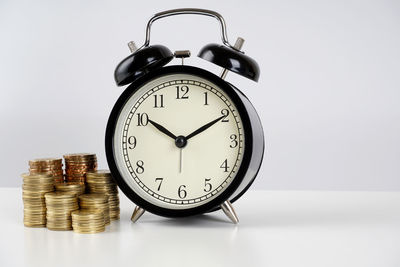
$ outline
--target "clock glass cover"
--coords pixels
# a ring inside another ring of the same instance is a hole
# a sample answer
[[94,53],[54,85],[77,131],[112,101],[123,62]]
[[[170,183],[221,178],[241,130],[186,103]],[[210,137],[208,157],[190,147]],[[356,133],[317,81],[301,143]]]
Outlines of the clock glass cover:
[[137,89],[124,104],[117,119],[113,142],[115,162],[119,172],[127,185],[141,198],[157,206],[169,209],[187,209],[196,207],[212,201],[228,187],[235,177],[241,164],[244,152],[244,138],[243,123],[236,107],[229,96],[220,88],[212,82],[197,75],[184,73],[180,74],[168,74],[154,79],[146,83]]

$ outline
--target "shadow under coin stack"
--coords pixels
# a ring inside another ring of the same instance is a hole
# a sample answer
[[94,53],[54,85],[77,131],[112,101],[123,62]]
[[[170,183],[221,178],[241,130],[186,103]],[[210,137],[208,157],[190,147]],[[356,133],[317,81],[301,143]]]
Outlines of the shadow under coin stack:
[[24,215],[24,225],[28,227],[46,227],[46,214],[45,195],[46,193],[54,191],[54,177],[50,174],[22,174],[23,179],[23,183],[22,187],[23,191]]
[[64,155],[65,163],[66,182],[80,183],[85,184],[85,176],[87,171],[93,171],[97,170],[97,159],[96,154],[81,153],[77,154],[70,154]]
[[105,231],[105,221],[104,214],[102,211],[98,210],[78,210],[72,212],[72,222],[73,230],[74,232],[86,234],[97,233]]
[[69,182],[71,183],[66,182],[64,183],[55,184],[56,191],[59,192],[72,192],[76,194],[77,196],[81,195],[85,193],[85,185],[81,183],[75,183]]
[[29,167],[30,165],[29,171],[31,174],[44,173],[51,173],[51,174],[54,178],[55,183],[58,183],[63,182],[63,178],[62,159],[60,158],[41,158],[43,159],[38,159],[30,160],[29,163]]
[[71,212],[79,209],[78,201],[76,193],[71,192],[54,192],[45,194],[46,205],[47,209],[47,223],[46,225],[48,229],[53,230],[72,230],[72,223]]
[[109,225],[110,223],[110,214],[109,209],[108,196],[104,194],[85,194],[80,196],[79,197],[79,204],[82,210],[87,210],[91,211],[100,210],[104,215],[105,225]]
[[86,179],[88,190],[88,192],[95,194],[98,193],[104,194],[108,196],[109,209],[110,215],[110,220],[118,220],[120,217],[119,199],[118,192],[118,188],[111,174],[108,170],[100,170],[92,172],[86,172]]

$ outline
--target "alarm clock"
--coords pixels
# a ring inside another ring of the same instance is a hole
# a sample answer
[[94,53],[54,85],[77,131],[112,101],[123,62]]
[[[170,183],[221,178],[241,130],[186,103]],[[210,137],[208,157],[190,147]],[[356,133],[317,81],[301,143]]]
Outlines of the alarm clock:
[[[137,205],[132,215],[132,221],[136,222],[145,211],[168,217],[185,217],[214,211],[222,209],[233,223],[238,223],[238,218],[232,204],[246,192],[256,177],[262,162],[264,150],[264,135],[260,120],[252,104],[240,90],[225,80],[227,72],[231,71],[254,81],[258,81],[260,73],[257,62],[240,51],[244,40],[239,38],[233,46],[228,41],[225,22],[222,16],[214,11],[201,9],[174,9],[155,14],[147,24],[145,42],[138,50],[133,42],[128,43],[132,53],[117,66],[114,75],[118,86],[129,85],[118,99],[110,115],[107,126],[105,140],[106,155],[110,170],[118,186],[127,197]],[[216,18],[221,26],[222,44],[208,44],[201,49],[197,56],[220,66],[223,70],[219,76],[201,68],[184,64],[184,59],[190,56],[190,51],[186,50],[173,52],[163,45],[150,45],[150,32],[152,23],[161,18],[181,14],[204,15]],[[182,61],[175,65],[166,65],[176,57]]]

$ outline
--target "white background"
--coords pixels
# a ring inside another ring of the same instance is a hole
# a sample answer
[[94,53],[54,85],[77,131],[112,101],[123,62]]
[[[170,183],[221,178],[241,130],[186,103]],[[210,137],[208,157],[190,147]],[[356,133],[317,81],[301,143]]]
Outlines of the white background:
[[[114,67],[130,53],[125,43],[133,40],[142,45],[146,21],[156,12],[179,7],[195,7],[211,9],[220,12],[227,22],[229,39],[233,42],[238,35],[246,39],[243,50],[258,61],[261,69],[261,77],[258,84],[230,72],[227,79],[243,90],[258,110],[264,126],[267,143],[267,154],[253,189],[400,190],[400,4],[396,1],[286,1],[218,1],[214,0],[192,1],[15,1],[1,0],[0,5],[0,186],[19,186],[21,181],[19,175],[27,170],[29,158],[56,156],[73,152],[96,152],[102,169],[107,167],[104,150],[104,131],[110,110],[123,89],[116,86],[113,79]],[[195,57],[201,47],[212,42],[220,42],[219,27],[215,19],[198,16],[182,16],[158,21],[153,26],[152,43],[162,43],[172,50],[191,49],[193,57],[185,62],[219,73],[220,68]]]

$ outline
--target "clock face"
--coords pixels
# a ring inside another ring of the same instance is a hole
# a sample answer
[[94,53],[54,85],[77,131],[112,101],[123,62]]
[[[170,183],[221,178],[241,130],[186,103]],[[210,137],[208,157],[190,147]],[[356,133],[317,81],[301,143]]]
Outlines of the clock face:
[[170,209],[187,209],[200,206],[214,199],[227,189],[234,179],[241,164],[244,152],[244,140],[243,123],[236,107],[229,96],[220,88],[210,81],[195,75],[187,74],[168,74],[152,80],[138,88],[125,102],[117,119],[115,133],[113,139],[114,155],[117,168],[124,182],[141,198],[159,207]]

